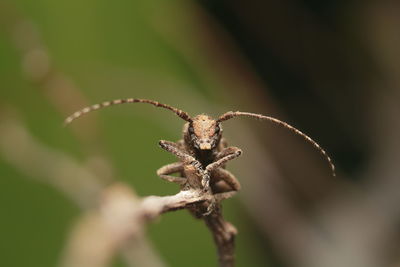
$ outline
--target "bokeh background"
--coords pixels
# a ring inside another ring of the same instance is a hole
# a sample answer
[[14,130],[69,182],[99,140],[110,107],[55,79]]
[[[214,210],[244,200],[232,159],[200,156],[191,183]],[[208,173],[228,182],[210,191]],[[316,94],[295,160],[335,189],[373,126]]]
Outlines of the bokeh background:
[[[274,116],[287,121],[311,136],[327,150],[338,168],[338,177],[331,177],[328,165],[314,149],[301,138],[266,122],[240,118],[224,123],[224,133],[230,144],[243,148],[244,156],[230,163],[228,168],[237,175],[244,189],[234,198],[224,202],[224,212],[227,219],[237,226],[237,266],[320,267],[400,267],[400,104],[400,1],[278,0],[259,1],[119,0],[54,1],[1,0],[0,8],[0,266],[59,266],[64,264],[74,235],[83,217],[95,207],[100,193],[106,186],[118,181],[126,183],[140,196],[174,194],[178,188],[159,179],[154,172],[161,166],[176,160],[156,145],[159,139],[176,140],[180,138],[183,122],[171,113],[142,104],[118,106],[93,113],[65,128],[61,126],[65,117],[84,106],[112,99],[131,97],[154,99],[183,109],[191,114],[206,113],[215,117],[228,110],[250,111]],[[149,226],[146,247],[150,252],[142,257],[140,266],[216,266],[214,242],[203,223],[194,219],[185,210],[164,215]],[[126,255],[116,254],[111,266],[134,266]]]

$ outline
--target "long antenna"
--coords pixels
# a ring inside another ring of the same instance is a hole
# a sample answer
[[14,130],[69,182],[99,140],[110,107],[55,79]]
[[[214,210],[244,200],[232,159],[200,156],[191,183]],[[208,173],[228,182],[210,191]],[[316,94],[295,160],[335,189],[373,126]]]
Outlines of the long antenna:
[[114,105],[130,103],[147,103],[152,105],[170,110],[180,117],[181,118],[186,121],[191,122],[192,120],[188,113],[174,107],[151,100],[145,99],[141,99],[130,98],[126,99],[119,99],[110,101],[106,101],[99,104],[95,104],[91,106],[86,107],[78,111],[77,111],[70,116],[65,119],[64,124],[65,125],[69,124],[70,123],[74,120],[92,111],[100,109]]
[[307,135],[302,132],[301,131],[285,122],[275,118],[269,116],[265,116],[260,114],[256,114],[247,112],[242,112],[238,111],[234,112],[232,110],[221,115],[217,120],[217,122],[222,122],[230,119],[235,117],[242,116],[254,118],[262,120],[266,120],[272,122],[293,132],[296,134],[301,136],[315,148],[323,155],[329,164],[333,176],[336,176],[335,167],[331,159],[328,155],[325,150],[321,148],[321,146]]

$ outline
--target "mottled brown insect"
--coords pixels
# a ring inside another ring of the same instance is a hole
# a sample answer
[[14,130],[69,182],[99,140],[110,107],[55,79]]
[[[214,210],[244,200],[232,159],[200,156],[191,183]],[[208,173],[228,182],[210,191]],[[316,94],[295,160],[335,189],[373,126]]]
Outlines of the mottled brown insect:
[[[330,158],[327,154],[317,143],[304,133],[287,123],[272,117],[251,113],[238,111],[234,112],[230,111],[221,115],[216,119],[204,114],[198,115],[192,118],[188,113],[168,105],[155,101],[144,99],[131,99],[122,99],[104,102],[100,104],[96,104],[76,112],[66,119],[65,122],[67,124],[87,113],[91,111],[116,104],[133,103],[147,103],[155,106],[164,108],[172,111],[186,122],[183,129],[183,139],[176,142],[162,140],[158,143],[162,148],[178,157],[180,161],[163,166],[157,171],[157,175],[165,180],[179,184],[184,188],[200,187],[207,191],[211,189],[212,193],[220,193],[240,190],[240,184],[233,174],[225,169],[225,163],[241,155],[242,151],[236,147],[228,147],[226,142],[222,136],[222,128],[221,123],[232,118],[241,116],[254,118],[269,121],[290,130],[303,138],[317,149],[327,160],[334,176],[335,176],[335,168]],[[194,166],[197,171],[201,172],[199,184],[189,184],[184,173],[189,169],[189,165]],[[179,173],[181,177],[171,176],[175,173]]]

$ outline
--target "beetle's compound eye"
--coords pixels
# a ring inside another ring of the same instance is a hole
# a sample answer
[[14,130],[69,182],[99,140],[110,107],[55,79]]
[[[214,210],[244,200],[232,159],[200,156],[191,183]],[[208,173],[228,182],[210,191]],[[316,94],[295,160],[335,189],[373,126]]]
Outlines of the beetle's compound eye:
[[192,133],[190,134],[194,133],[194,128],[191,126],[190,125],[188,129],[189,133]]
[[215,128],[215,133],[219,134],[218,133],[220,132],[220,128],[221,127],[217,126]]

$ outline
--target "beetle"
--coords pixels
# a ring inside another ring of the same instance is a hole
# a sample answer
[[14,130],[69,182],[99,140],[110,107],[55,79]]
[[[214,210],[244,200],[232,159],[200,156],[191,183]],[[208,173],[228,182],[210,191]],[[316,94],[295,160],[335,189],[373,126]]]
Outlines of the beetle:
[[[248,117],[268,121],[287,129],[302,137],[322,154],[327,161],[331,169],[333,176],[335,176],[335,167],[331,159],[322,147],[307,135],[296,128],[285,122],[273,117],[248,112],[234,111],[226,112],[215,119],[205,114],[202,114],[192,117],[186,112],[174,107],[153,100],[133,98],[128,98],[102,102],[82,109],[74,113],[65,120],[65,124],[69,124],[74,120],[92,111],[107,107],[114,105],[130,103],[147,103],[162,108],[170,110],[186,122],[183,128],[183,138],[177,142],[173,142],[164,140],[159,141],[160,147],[181,159],[177,162],[168,164],[158,169],[157,174],[162,179],[179,184],[184,188],[188,188],[194,185],[188,185],[185,175],[185,167],[188,163],[194,165],[201,173],[202,180],[201,187],[206,191],[210,190],[213,193],[236,191],[240,190],[240,184],[236,178],[232,173],[225,169],[225,164],[229,161],[238,157],[242,154],[242,150],[236,147],[228,146],[226,141],[222,136],[222,122],[229,120],[236,117]],[[179,173],[182,177],[172,176],[175,173]]]

